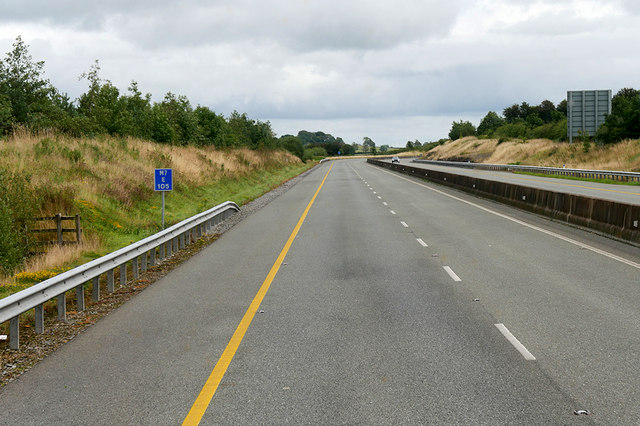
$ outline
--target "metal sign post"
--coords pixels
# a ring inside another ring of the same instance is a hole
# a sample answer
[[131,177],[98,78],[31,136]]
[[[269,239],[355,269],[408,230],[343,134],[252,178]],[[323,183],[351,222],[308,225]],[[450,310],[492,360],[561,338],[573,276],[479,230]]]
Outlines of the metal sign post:
[[161,191],[162,195],[162,229],[166,228],[165,227],[165,191],[172,191],[173,187],[173,176],[172,169],[155,169],[155,174],[154,191]]

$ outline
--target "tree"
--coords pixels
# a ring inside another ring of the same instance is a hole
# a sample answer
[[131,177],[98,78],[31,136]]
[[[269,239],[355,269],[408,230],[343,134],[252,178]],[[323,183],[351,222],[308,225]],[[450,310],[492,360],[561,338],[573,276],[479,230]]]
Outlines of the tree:
[[[7,101],[11,108],[11,119],[12,123],[29,125],[37,119],[47,108],[50,102],[49,96],[51,92],[51,87],[49,81],[43,78],[44,70],[44,61],[34,62],[28,51],[28,46],[22,40],[19,35],[13,45],[13,50],[7,53],[4,61],[0,60],[0,99],[0,106],[4,111],[0,113],[5,116]],[[6,128],[6,117],[3,124],[0,120],[0,126]]]
[[152,123],[151,136],[153,141],[163,143],[171,143],[175,138],[175,133],[171,125],[170,121],[162,107],[157,103],[152,107],[151,118]]
[[184,95],[177,96],[171,92],[168,92],[159,106],[163,111],[169,122],[173,131],[174,136],[171,142],[178,145],[186,145],[190,143],[195,143],[198,139],[198,125],[197,118],[188,99]]
[[503,116],[507,123],[512,123],[518,120],[521,116],[520,108],[518,104],[514,104],[509,107],[506,107],[503,111]]
[[197,143],[201,146],[208,145],[213,145],[220,148],[225,146],[225,140],[229,130],[228,125],[223,116],[217,114],[207,107],[199,106],[194,111],[198,123],[199,131],[199,139]]
[[556,108],[552,101],[547,100],[543,100],[538,107],[538,117],[545,123],[549,123],[553,121],[554,115],[553,113],[556,112]]
[[[355,150],[352,145],[342,142],[342,144],[340,144],[340,151],[342,155],[346,156],[353,155],[355,154]],[[339,140],[343,140],[340,138],[336,139]]]
[[367,153],[371,150],[372,152],[374,148],[375,150],[375,144],[371,138],[365,136],[364,138],[363,136],[363,149],[365,153]]
[[561,113],[562,113],[565,118],[567,116],[568,108],[568,104],[566,99],[564,99],[557,105],[556,110]]
[[131,136],[143,138],[150,138],[152,129],[151,94],[147,93],[143,98],[136,81],[132,81],[128,89],[129,95],[125,97],[122,101],[129,120],[127,132]]
[[491,136],[496,129],[505,124],[505,119],[501,118],[495,111],[489,111],[485,117],[481,121],[477,129],[477,133],[480,135],[484,135]]
[[302,161],[304,154],[304,148],[302,142],[298,137],[290,135],[285,135],[280,138],[280,143],[283,148],[288,151],[300,158]]
[[476,136],[476,129],[474,125],[468,121],[464,121],[460,120],[459,122],[453,122],[452,127],[449,133],[449,137],[452,141],[463,137],[470,136]]
[[0,136],[7,134],[10,132],[12,124],[12,111],[10,99],[4,94],[0,93]]
[[596,134],[596,138],[604,143],[614,143],[626,138],[636,139],[640,138],[640,91],[632,88],[622,88],[612,99],[612,113],[606,117],[605,122],[601,125]]
[[380,152],[384,154],[385,153],[389,150],[389,145],[388,145],[385,144],[380,146]]

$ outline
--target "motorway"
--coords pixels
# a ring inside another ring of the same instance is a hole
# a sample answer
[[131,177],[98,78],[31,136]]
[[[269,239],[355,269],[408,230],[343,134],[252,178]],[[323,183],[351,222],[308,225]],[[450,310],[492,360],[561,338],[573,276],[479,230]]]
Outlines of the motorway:
[[413,167],[475,177],[481,179],[503,182],[512,184],[537,188],[555,192],[560,192],[580,195],[591,198],[596,198],[634,205],[640,205],[640,185],[623,185],[547,177],[496,171],[473,169],[414,162],[410,159],[402,158],[399,163]]
[[[363,160],[341,160],[322,164],[287,192],[222,235],[220,239],[67,344],[0,391],[0,424],[321,424],[599,424],[634,425],[640,417],[640,380],[637,357],[640,347],[640,249],[479,198],[370,165]],[[573,411],[585,409],[592,415],[575,415]]]

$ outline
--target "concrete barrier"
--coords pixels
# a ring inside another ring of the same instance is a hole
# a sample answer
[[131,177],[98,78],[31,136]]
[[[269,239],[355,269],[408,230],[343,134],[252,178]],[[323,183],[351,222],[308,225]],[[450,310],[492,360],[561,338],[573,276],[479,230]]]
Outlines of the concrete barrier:
[[424,169],[401,164],[394,164],[374,159],[367,159],[368,163],[452,187],[467,192],[552,218],[559,221],[570,223],[592,229],[625,240],[636,243],[640,243],[640,206],[552,191],[483,179],[439,171]]

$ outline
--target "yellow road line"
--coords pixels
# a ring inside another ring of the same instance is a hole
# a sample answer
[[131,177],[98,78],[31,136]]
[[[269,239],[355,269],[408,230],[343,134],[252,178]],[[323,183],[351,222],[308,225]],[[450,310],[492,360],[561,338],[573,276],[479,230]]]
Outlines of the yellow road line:
[[326,180],[334,164],[332,164],[300,218],[298,222],[263,283],[243,317],[220,358],[195,401],[185,419],[182,425],[198,425],[209,405],[246,332],[254,317],[281,265],[304,221],[309,211]]

